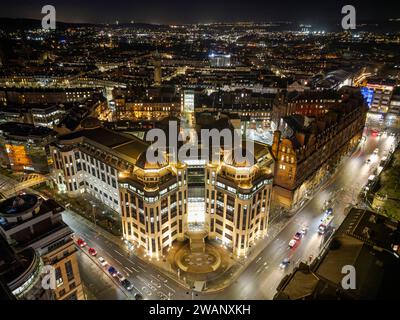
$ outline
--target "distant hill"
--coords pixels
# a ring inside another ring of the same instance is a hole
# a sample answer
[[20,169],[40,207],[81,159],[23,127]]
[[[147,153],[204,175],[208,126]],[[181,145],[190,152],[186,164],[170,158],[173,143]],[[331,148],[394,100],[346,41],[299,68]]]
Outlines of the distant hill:
[[[64,30],[73,27],[91,27],[96,26],[100,27],[106,25],[112,28],[128,28],[146,30],[167,30],[171,27],[167,25],[161,25],[146,23],[120,23],[119,25],[113,24],[102,24],[80,23],[57,22],[56,26],[58,30]],[[400,32],[400,20],[372,21],[363,21],[359,20],[357,23],[357,28],[355,31],[389,32]],[[14,18],[0,18],[0,29],[8,32],[10,31],[36,29],[41,28],[41,20],[36,19]],[[298,30],[299,28],[300,22],[294,21],[289,22],[277,22],[267,28],[270,31],[279,31]],[[333,21],[326,21],[313,24],[312,30],[318,29],[329,31],[342,31],[340,24],[340,20],[335,20]]]
[[[0,29],[7,31],[25,30],[41,28],[41,20],[34,19],[16,18],[0,18]],[[118,25],[113,24],[108,26],[114,28],[129,27],[139,29],[147,29],[151,30],[160,29],[166,29],[170,27],[163,25],[159,25],[144,23],[123,23]],[[60,22],[57,21],[56,26],[57,29],[65,30],[65,29],[73,27],[89,27],[107,25],[105,24],[77,23]]]

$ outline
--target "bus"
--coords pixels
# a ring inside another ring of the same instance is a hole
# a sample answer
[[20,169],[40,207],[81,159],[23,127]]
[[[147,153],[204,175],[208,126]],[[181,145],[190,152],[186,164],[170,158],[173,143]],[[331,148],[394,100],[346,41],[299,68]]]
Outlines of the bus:
[[322,233],[323,235],[332,223],[334,216],[332,215],[327,215],[322,219],[321,223],[318,228],[318,233],[322,235]]

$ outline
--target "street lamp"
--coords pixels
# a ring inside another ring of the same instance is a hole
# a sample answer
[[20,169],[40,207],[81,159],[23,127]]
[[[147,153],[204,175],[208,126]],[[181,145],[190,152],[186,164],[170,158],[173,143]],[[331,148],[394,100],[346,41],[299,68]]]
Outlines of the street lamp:
[[92,204],[92,213],[94,221],[95,226],[96,228],[96,215],[95,211],[96,205],[94,204]]

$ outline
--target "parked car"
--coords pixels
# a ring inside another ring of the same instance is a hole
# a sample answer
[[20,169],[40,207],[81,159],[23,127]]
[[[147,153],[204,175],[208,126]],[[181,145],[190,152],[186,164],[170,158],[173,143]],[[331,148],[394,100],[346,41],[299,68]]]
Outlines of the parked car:
[[292,248],[296,245],[297,241],[296,239],[291,239],[289,243],[289,247]]
[[88,249],[88,253],[93,256],[96,256],[97,255],[97,251],[93,248],[92,247]]
[[127,290],[130,291],[133,289],[133,286],[129,280],[125,279],[121,281],[122,286]]
[[103,267],[107,265],[108,264],[106,260],[102,257],[99,257],[98,259],[100,263]]
[[112,266],[111,265],[108,269],[109,274],[113,276],[114,278],[117,274],[117,270]]
[[143,300],[143,296],[139,293],[135,293],[134,297],[136,301],[137,300]]
[[121,282],[127,279],[119,272],[117,272],[115,276],[116,276],[121,283],[123,283]]
[[294,234],[294,239],[296,240],[300,240],[302,236],[302,233],[300,232],[296,232],[295,236]]
[[83,239],[79,238],[78,237],[77,243],[81,248],[85,247],[87,245],[85,241]]
[[303,236],[307,233],[308,229],[307,227],[301,227],[303,228],[299,231],[301,232]]

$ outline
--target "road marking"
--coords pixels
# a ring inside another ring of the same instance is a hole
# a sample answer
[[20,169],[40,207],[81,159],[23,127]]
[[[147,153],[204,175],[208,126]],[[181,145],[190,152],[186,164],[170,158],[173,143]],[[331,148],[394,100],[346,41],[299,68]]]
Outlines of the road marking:
[[153,275],[151,273],[150,276],[154,278],[157,282],[160,282],[160,279],[159,279]]
[[140,271],[133,267],[131,267],[134,271],[139,273]]
[[145,271],[142,267],[138,265],[137,267],[141,269],[141,270],[145,272]]
[[132,271],[127,267],[123,267],[130,273],[132,273]]
[[121,256],[123,256],[123,254],[122,254],[118,251],[114,249],[112,250],[114,251]]
[[172,288],[166,284],[164,284],[165,286],[166,287],[175,293],[176,291]]

